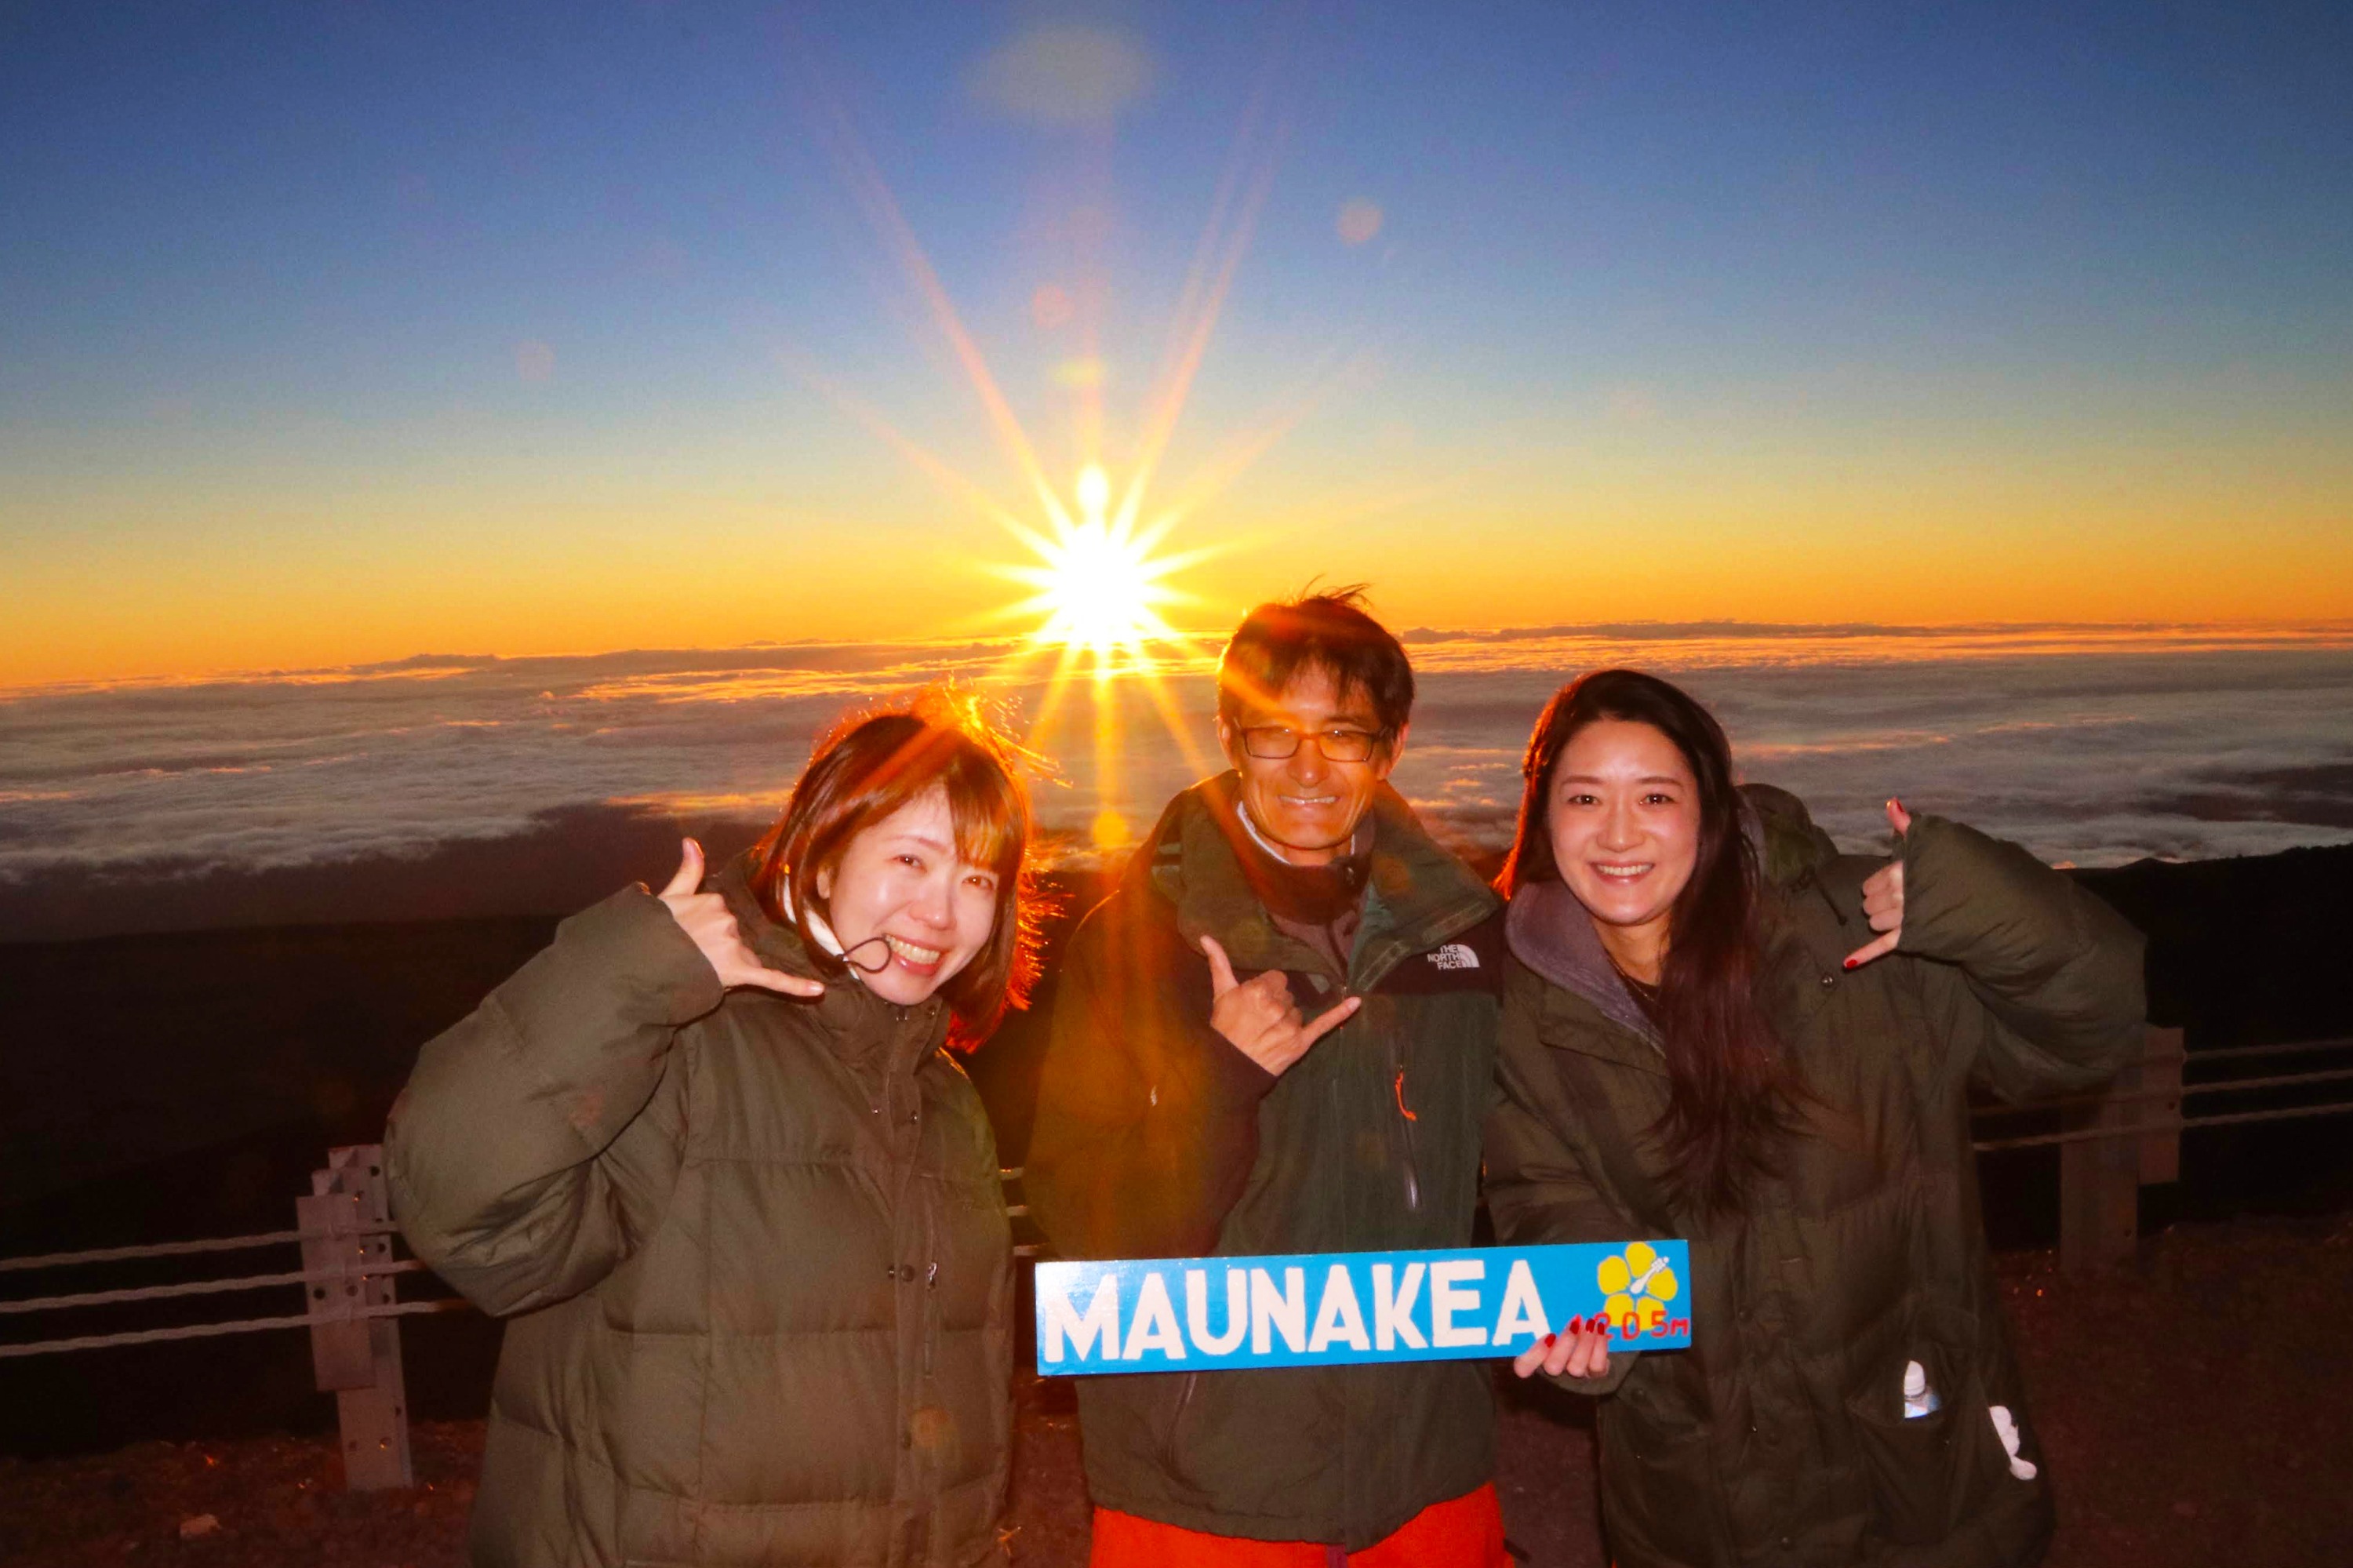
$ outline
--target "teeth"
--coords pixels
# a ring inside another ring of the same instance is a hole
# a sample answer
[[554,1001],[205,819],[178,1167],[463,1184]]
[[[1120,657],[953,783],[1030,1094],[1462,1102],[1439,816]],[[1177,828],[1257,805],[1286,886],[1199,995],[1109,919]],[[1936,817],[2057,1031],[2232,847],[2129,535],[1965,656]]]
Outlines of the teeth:
[[1314,807],[1329,805],[1336,802],[1337,796],[1301,797],[1286,797],[1282,798],[1286,805]]
[[938,962],[943,955],[943,949],[923,947],[886,934],[884,940],[892,952],[916,965],[926,966]]
[[1646,874],[1651,867],[1650,863],[1640,863],[1619,865],[1602,864],[1597,863],[1595,869],[1602,874],[1611,876],[1629,877]]

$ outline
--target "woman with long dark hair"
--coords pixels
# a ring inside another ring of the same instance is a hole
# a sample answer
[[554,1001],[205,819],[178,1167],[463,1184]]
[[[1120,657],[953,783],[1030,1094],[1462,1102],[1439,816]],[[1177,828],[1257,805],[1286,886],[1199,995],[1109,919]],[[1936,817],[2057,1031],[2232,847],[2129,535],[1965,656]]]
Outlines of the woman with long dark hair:
[[856,1563],[954,1568],[997,1557],[1010,1441],[1011,1248],[991,1128],[975,1090],[944,1047],[984,1036],[1033,970],[1034,934],[1025,900],[1029,810],[1013,751],[969,701],[936,692],[906,707],[849,718],[820,743],[777,822],[754,849],[708,880],[692,840],[668,886],[628,889],[563,923],[553,944],[423,1052],[386,1135],[396,1214],[420,1256],[485,1310],[507,1317],[470,1544],[476,1564]]
[[2018,848],[1889,801],[1898,853],[1893,863],[1841,855],[1788,794],[1736,786],[1726,736],[1708,711],[1666,681],[1614,669],[1587,675],[1556,694],[1531,736],[1516,840],[1500,879],[1514,965],[1501,1030],[1502,1099],[1488,1126],[1488,1193],[1500,1237],[1512,1244],[1688,1238],[1693,1279],[1656,1272],[1630,1287],[1692,1319],[1690,1351],[1641,1355],[1587,1331],[1546,1340],[1516,1364],[1599,1397],[1604,1531],[1619,1567],[1751,1563],[2021,1565],[2039,1559],[2052,1527],[2050,1503],[1986,1253],[1968,1128],[1970,1086],[2019,1100],[2093,1087],[2138,1051],[2144,1013],[2139,936],[2104,905]]

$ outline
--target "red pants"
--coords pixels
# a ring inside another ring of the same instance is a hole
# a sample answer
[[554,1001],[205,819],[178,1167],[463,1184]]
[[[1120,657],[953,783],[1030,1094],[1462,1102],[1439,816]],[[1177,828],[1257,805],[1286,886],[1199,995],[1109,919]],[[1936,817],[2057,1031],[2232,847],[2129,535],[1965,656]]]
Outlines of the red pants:
[[1321,1568],[1344,1563],[1353,1568],[1514,1568],[1505,1549],[1498,1497],[1492,1483],[1463,1496],[1427,1507],[1389,1536],[1362,1551],[1344,1554],[1337,1547],[1309,1542],[1268,1542],[1199,1532],[1103,1508],[1094,1510],[1090,1568]]

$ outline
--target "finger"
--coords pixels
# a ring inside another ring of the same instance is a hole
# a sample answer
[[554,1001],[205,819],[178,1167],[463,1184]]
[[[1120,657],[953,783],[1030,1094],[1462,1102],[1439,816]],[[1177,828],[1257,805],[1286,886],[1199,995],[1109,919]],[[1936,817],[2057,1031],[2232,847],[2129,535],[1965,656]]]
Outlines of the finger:
[[1549,1347],[1545,1361],[1545,1369],[1550,1375],[1560,1376],[1566,1372],[1578,1336],[1572,1334],[1565,1333],[1555,1337]]
[[1350,996],[1305,1026],[1303,1044],[1312,1044],[1331,1030],[1337,1027],[1358,1010],[1362,998]]
[[820,997],[826,989],[823,983],[814,979],[797,976],[765,967],[754,967],[737,973],[732,983],[757,987],[786,994],[806,998]]
[[1568,1372],[1571,1377],[1585,1378],[1598,1375],[1606,1364],[1606,1336],[1581,1333],[1569,1360]]
[[1212,938],[1203,936],[1200,945],[1210,968],[1213,999],[1234,990],[1238,984],[1232,968],[1221,946]]
[[1912,821],[1911,814],[1904,808],[1900,799],[1891,798],[1885,803],[1886,815],[1893,829],[1899,837],[1907,834]]
[[1541,1364],[1554,1340],[1554,1336],[1546,1335],[1539,1338],[1515,1358],[1513,1364],[1515,1374],[1524,1379],[1532,1375]]
[[1850,970],[1860,967],[1893,950],[1896,946],[1901,935],[1900,929],[1886,932],[1870,943],[1850,954],[1844,961],[1844,967]]
[[1245,985],[1245,989],[1251,990],[1286,1007],[1292,1004],[1293,999],[1287,974],[1278,969],[1262,971]]
[[661,892],[660,896],[670,897],[691,895],[701,885],[704,873],[704,863],[702,852],[697,841],[690,837],[681,840],[681,860],[678,870]]
[[1233,1030],[1255,1035],[1280,1027],[1286,1009],[1267,1000],[1261,992],[1243,991],[1229,993],[1213,1007],[1213,1018],[1222,1014]]

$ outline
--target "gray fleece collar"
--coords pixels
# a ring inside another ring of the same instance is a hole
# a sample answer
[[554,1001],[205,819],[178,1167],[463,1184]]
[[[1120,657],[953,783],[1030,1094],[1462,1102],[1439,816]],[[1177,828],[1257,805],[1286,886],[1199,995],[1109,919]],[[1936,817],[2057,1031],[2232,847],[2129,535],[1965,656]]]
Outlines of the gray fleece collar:
[[1560,881],[1547,881],[1523,885],[1514,893],[1505,917],[1505,937],[1512,952],[1536,975],[1586,1000],[1606,1017],[1658,1046],[1659,1032],[1629,992],[1594,930],[1591,917],[1571,891]]

